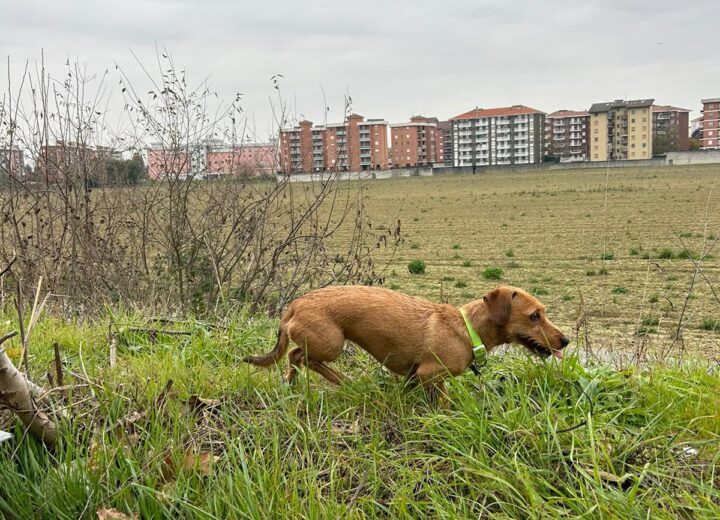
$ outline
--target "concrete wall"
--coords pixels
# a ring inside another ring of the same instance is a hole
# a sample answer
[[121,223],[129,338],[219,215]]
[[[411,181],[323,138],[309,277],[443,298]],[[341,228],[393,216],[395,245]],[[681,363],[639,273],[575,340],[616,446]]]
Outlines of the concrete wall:
[[700,150],[684,152],[668,152],[666,156],[666,163],[669,165],[681,165],[704,164],[715,164],[720,163],[720,149],[716,150]]
[[[325,180],[332,178],[340,180],[355,180],[382,179],[419,176],[424,177],[433,175],[433,167],[418,167],[416,168],[401,168],[389,170],[381,170],[354,172],[321,173],[307,174],[304,173],[292,174],[289,177],[290,182],[311,182]],[[278,181],[282,180],[284,176],[279,174],[277,177]]]
[[[606,168],[626,168],[644,166],[662,166],[666,165],[665,159],[661,158],[654,159],[627,161],[609,161],[550,163],[546,163],[526,165],[502,165],[477,168],[477,173],[481,173],[489,171],[538,171],[561,170],[589,169]],[[472,167],[436,167],[432,170],[434,175],[443,174],[472,174]]]
[[[656,167],[698,164],[720,164],[720,150],[700,150],[691,152],[668,152],[667,157],[642,160],[572,162],[564,163],[549,163],[518,165],[501,165],[476,167],[476,173],[481,174],[489,172],[518,172],[616,168],[649,167]],[[474,169],[470,166],[459,167],[443,166],[404,168],[381,170],[357,172],[342,172],[335,174],[326,173],[320,174],[294,174],[290,177],[291,182],[307,182],[328,179],[332,175],[336,175],[339,180],[383,179],[405,177],[463,174],[472,174]],[[279,175],[278,180],[283,178]]]

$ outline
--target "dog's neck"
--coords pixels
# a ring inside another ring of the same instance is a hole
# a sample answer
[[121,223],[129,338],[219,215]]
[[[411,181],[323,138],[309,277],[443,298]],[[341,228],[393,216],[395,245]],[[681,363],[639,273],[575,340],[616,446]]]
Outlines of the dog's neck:
[[485,347],[489,349],[507,342],[504,332],[497,327],[491,320],[485,303],[482,299],[477,299],[463,306],[467,313],[469,321],[480,337]]

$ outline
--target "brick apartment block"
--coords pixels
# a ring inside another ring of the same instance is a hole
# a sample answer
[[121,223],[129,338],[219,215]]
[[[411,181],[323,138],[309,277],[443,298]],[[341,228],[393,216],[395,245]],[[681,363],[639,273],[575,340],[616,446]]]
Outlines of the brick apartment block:
[[591,116],[590,161],[623,160],[635,160],[650,159],[652,155],[652,108],[654,99],[644,99],[642,100],[620,100],[593,104],[589,110]]
[[388,123],[380,119],[368,119],[356,114],[350,114],[343,123],[330,124],[315,127],[311,121],[300,121],[296,127],[280,130],[280,169],[284,174],[335,171],[352,171],[383,170],[388,168]]
[[420,116],[413,116],[408,123],[391,124],[391,144],[392,166],[398,167],[431,166],[437,162],[438,157],[437,118],[428,118]]
[[720,98],[702,99],[703,111],[701,149],[716,149],[720,148]]
[[436,165],[453,166],[453,144],[452,125],[450,121],[441,121],[437,123],[436,132]]
[[658,150],[659,154],[665,151],[689,151],[689,110],[670,106],[664,106],[654,105],[652,109],[653,147],[653,151]]
[[36,164],[42,180],[46,182],[55,182],[71,176],[82,175],[93,176],[103,171],[107,160],[121,158],[121,154],[113,149],[102,146],[91,146],[81,143],[66,141],[58,141],[53,145],[47,145],[40,148]]
[[559,110],[545,116],[545,155],[559,158],[560,162],[588,161],[590,153],[590,112],[582,111]]
[[22,178],[24,175],[24,152],[19,147],[14,146],[9,148],[0,148],[0,179],[11,176],[18,178]]
[[523,105],[515,105],[510,107],[487,109],[477,108],[451,118],[453,146],[453,165],[457,167],[541,163],[543,159],[545,113]]

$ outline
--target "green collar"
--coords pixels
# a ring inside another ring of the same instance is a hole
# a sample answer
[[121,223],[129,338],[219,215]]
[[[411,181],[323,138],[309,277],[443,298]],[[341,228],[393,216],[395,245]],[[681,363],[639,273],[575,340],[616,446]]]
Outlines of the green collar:
[[473,354],[482,358],[482,361],[484,361],[487,354],[487,350],[478,334],[473,327],[468,319],[467,314],[464,308],[460,308],[459,310],[463,318],[466,327],[471,339],[472,343]]

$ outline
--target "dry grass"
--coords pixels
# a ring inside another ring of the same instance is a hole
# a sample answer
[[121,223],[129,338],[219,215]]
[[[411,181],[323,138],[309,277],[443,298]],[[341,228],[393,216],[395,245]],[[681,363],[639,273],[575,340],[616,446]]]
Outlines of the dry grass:
[[[720,182],[711,189],[720,175],[720,166],[696,167],[605,169],[526,173],[501,172],[478,175],[383,180],[367,182],[367,211],[374,222],[388,222],[399,216],[407,239],[389,268],[386,284],[405,292],[439,300],[442,278],[461,280],[464,284],[443,283],[443,295],[454,305],[483,294],[498,281],[485,279],[481,274],[490,267],[502,267],[502,282],[520,286],[539,294],[558,323],[571,330],[586,307],[593,348],[609,351],[634,351],[641,347],[651,353],[662,351],[672,343],[693,272],[693,263],[684,256],[683,241],[694,255],[709,247],[720,232]],[[686,349],[710,354],[720,347],[720,333],[703,329],[702,322],[718,314],[719,306],[703,277],[698,277],[684,316],[683,336]],[[700,264],[708,281],[720,292],[720,245]],[[406,268],[408,261],[422,258],[427,266],[424,276],[412,276]],[[635,333],[646,318],[658,319],[658,332],[639,336]]]

